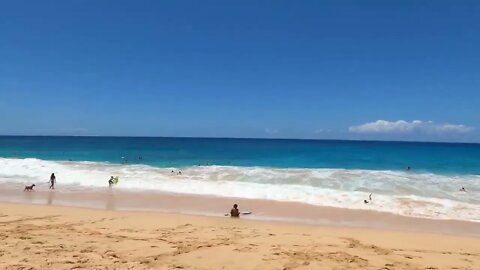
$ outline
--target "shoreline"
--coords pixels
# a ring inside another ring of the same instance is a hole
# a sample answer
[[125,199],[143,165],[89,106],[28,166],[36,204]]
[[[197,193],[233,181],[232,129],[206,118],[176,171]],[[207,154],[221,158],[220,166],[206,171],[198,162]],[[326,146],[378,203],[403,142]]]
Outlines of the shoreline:
[[166,213],[224,218],[234,203],[239,204],[240,211],[250,211],[254,213],[242,217],[242,219],[291,224],[299,224],[340,228],[354,228],[425,233],[480,237],[480,223],[467,221],[453,220],[446,220],[404,216],[372,210],[357,210],[341,208],[318,206],[300,203],[225,197],[204,196],[183,194],[152,192],[129,192],[107,188],[96,190],[92,192],[80,191],[73,192],[41,191],[27,192],[2,189],[0,191],[0,203],[70,207],[108,211]]
[[[17,160],[0,158],[2,164],[0,172],[0,190],[11,190],[16,193],[28,184],[37,183],[36,190],[48,190],[46,178],[54,171],[57,176],[61,192],[75,191],[95,193],[99,191],[106,192],[107,179],[112,176],[121,176],[120,182],[113,189],[128,192],[146,192],[192,194],[196,196],[218,196],[256,200],[292,202],[308,205],[313,205],[338,209],[372,210],[401,216],[450,220],[448,219],[480,222],[479,200],[477,195],[480,191],[480,177],[475,175],[450,177],[440,175],[385,171],[333,169],[279,169],[256,167],[216,166],[196,166],[183,170],[181,174],[170,172],[173,170],[141,165],[116,165],[94,162],[56,162],[37,159],[25,159]],[[368,204],[362,203],[373,193],[373,200]],[[458,187],[466,186],[468,192],[459,192]],[[213,207],[208,207],[202,211],[210,211]],[[228,207],[233,205],[231,200]]]
[[480,264],[480,239],[476,237],[457,236],[429,233],[388,231],[379,229],[369,229],[338,227],[330,227],[239,219],[153,212],[135,212],[100,210],[42,205],[10,204],[0,203],[0,235],[3,245],[0,249],[0,268],[5,269],[156,269],[300,269],[308,270],[319,269],[473,269]]

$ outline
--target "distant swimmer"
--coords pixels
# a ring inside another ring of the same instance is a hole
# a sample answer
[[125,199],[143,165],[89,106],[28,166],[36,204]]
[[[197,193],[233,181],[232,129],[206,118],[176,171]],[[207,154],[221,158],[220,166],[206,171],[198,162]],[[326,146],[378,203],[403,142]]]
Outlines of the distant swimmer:
[[372,194],[369,195],[369,200],[372,201]]
[[463,186],[460,190],[459,188],[459,191],[464,192],[466,192],[466,190]]
[[52,173],[50,179],[50,185],[49,189],[55,189],[55,187],[54,187],[56,182],[56,178],[54,174],[55,173]]
[[234,204],[233,207],[230,212],[230,216],[233,218],[239,218],[240,214],[240,210],[238,209],[238,205],[236,204]]
[[366,200],[364,200],[364,203],[366,204],[370,203]]
[[409,171],[411,170],[411,167],[409,166],[407,166],[406,170]]

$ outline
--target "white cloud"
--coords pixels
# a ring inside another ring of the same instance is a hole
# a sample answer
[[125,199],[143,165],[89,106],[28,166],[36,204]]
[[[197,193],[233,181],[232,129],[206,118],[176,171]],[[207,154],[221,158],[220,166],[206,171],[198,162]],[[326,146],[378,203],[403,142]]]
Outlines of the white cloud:
[[443,124],[437,124],[431,121],[426,121],[416,120],[409,122],[404,120],[392,121],[380,120],[376,120],[378,121],[366,123],[361,125],[349,127],[349,132],[360,133],[412,133],[416,132],[423,133],[466,133],[474,130],[475,128],[459,124],[451,124],[447,123]]
[[474,128],[472,127],[467,126],[463,125],[448,124],[444,124],[442,125],[438,125],[434,126],[435,130],[441,132],[455,132],[464,133],[469,132],[474,130]]

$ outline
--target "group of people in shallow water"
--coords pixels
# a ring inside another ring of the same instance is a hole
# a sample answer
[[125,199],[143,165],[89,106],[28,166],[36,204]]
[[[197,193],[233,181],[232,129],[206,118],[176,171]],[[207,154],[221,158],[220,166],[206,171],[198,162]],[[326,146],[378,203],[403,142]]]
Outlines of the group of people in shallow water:
[[[229,214],[225,214],[228,216],[228,215],[233,218],[239,218],[241,213],[239,209],[237,204],[234,204],[232,209],[231,209]],[[49,184],[49,189],[55,189],[56,180],[56,176],[53,172],[50,177]],[[110,176],[112,177],[108,180],[108,184],[110,188],[111,187],[118,182],[118,176],[116,179],[114,176]],[[369,198],[364,200],[364,204],[368,204],[368,203],[372,202],[372,194],[369,194]],[[29,190],[31,191],[35,185],[30,185],[32,186],[27,186],[30,188],[25,187],[25,190]],[[467,191],[464,186],[459,189],[460,192],[467,192]],[[409,165],[406,169],[408,171],[412,170],[410,166]],[[179,171],[175,174],[180,175],[183,173],[179,170]],[[173,175],[175,172],[173,169],[171,172]]]
[[[372,194],[369,194],[369,198],[368,200],[366,199],[364,200],[364,204],[367,204],[371,202],[372,200]],[[462,187],[458,190],[461,192],[466,192],[468,191],[464,188],[466,187]],[[407,166],[405,170],[407,171],[411,171],[412,168],[409,166]]]

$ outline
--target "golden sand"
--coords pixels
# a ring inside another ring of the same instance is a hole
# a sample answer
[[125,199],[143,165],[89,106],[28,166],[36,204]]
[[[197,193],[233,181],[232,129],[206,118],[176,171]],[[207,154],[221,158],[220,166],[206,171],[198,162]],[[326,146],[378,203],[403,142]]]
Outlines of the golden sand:
[[316,269],[480,269],[480,238],[473,237],[349,228],[337,228],[266,222],[250,220],[143,212],[105,211],[65,207],[18,204],[0,204],[0,269]]

